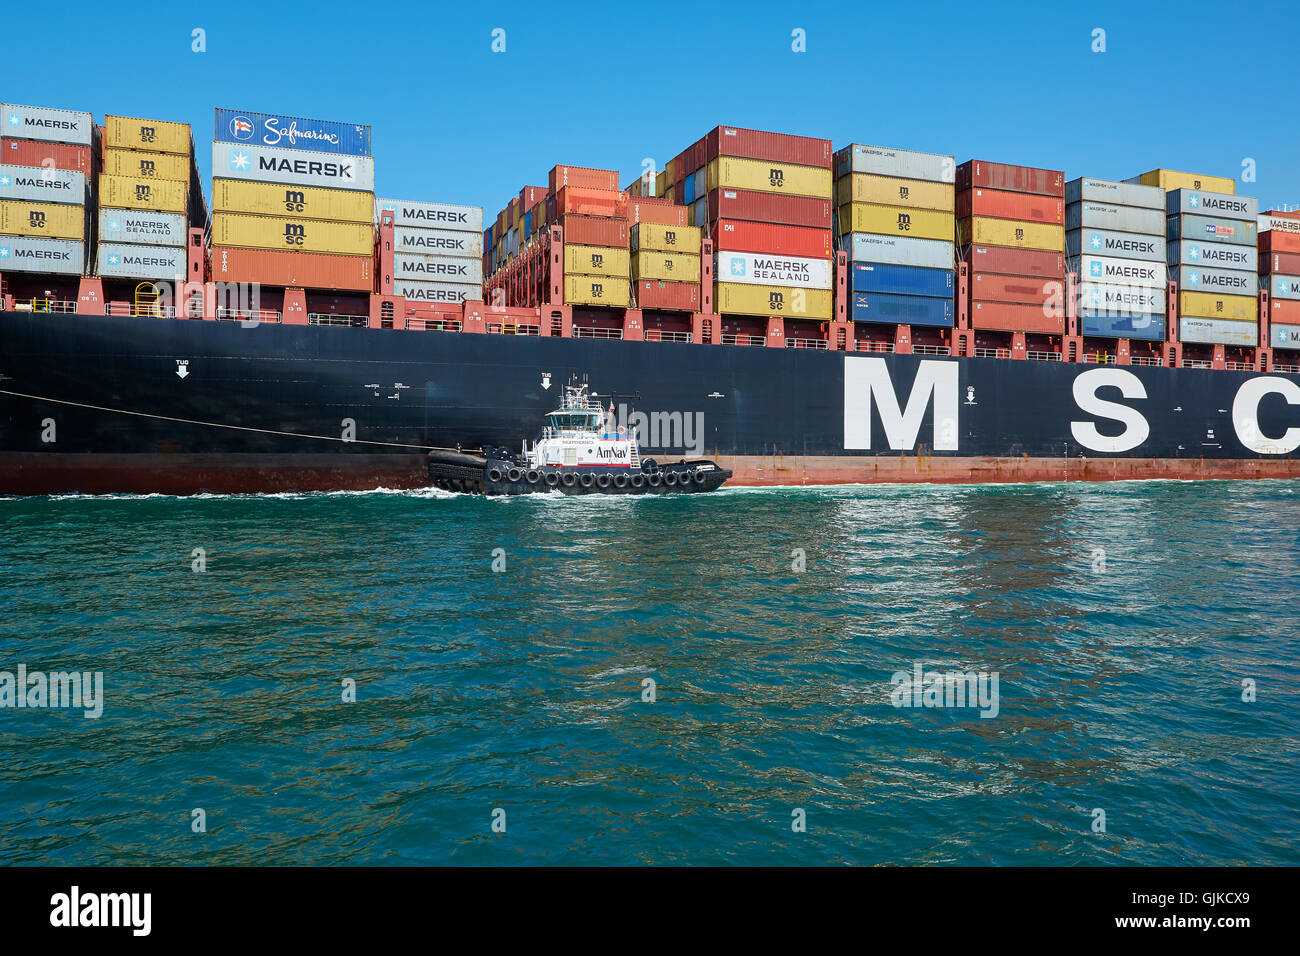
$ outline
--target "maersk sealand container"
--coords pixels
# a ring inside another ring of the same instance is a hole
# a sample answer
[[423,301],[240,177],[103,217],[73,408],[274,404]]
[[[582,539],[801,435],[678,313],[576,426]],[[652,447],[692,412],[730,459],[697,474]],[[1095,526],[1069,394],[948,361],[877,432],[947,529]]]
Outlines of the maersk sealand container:
[[371,156],[371,126],[255,112],[216,108],[214,140],[343,155]]

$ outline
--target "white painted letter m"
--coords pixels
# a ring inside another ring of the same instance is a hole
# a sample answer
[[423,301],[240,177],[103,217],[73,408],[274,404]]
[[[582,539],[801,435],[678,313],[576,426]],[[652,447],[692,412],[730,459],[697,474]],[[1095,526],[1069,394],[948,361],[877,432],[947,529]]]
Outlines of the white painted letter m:
[[915,448],[927,404],[933,403],[932,450],[958,450],[958,367],[956,362],[920,360],[905,408],[901,410],[885,358],[846,356],[844,372],[844,446],[846,450],[871,448],[871,408],[874,400],[890,448],[894,450],[910,450]]

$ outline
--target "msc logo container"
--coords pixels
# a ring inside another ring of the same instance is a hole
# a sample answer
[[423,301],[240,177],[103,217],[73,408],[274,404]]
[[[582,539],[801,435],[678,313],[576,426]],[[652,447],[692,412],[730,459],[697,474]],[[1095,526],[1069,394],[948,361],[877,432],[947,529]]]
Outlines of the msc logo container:
[[832,294],[830,290],[741,284],[719,281],[716,286],[715,307],[721,313],[772,316],[776,315],[819,320],[829,319],[832,305]]
[[951,213],[932,210],[857,203],[852,203],[839,208],[841,233],[863,233],[890,234],[913,238],[937,240],[952,243],[954,236],[954,220]]
[[629,304],[630,283],[627,277],[577,275],[566,275],[564,281],[564,304],[603,306],[618,308],[625,308]]
[[632,251],[651,250],[656,251],[699,254],[701,246],[701,231],[697,226],[669,225],[647,222],[638,222],[632,226],[630,233],[631,239],[631,247]]
[[190,182],[191,158],[186,155],[119,149],[105,149],[103,156],[102,172],[111,175],[142,179],[158,179],[179,181],[186,183]]
[[1246,321],[1258,321],[1258,299],[1254,296],[1227,295],[1179,290],[1179,316]]
[[219,213],[212,216],[212,246],[224,246],[361,256],[373,254],[373,226],[367,223],[328,222]]
[[644,279],[666,281],[699,282],[701,277],[701,259],[699,254],[669,253],[648,250],[637,253],[632,260],[632,278],[637,279]]
[[957,225],[958,245],[982,244],[1048,251],[1062,251],[1065,247],[1065,232],[1063,226],[980,217],[959,219]]
[[100,175],[98,201],[102,206],[177,213],[185,213],[187,209],[188,193],[187,183],[168,180],[155,180],[151,181],[112,175]]
[[192,140],[189,124],[106,115],[103,140],[105,149],[128,149],[188,155],[192,152]]
[[353,190],[328,189],[295,185],[260,183],[227,179],[213,179],[213,211],[347,222],[372,223],[372,198],[366,193]]
[[628,249],[622,248],[572,245],[567,245],[563,248],[565,252],[564,267],[566,275],[599,276],[618,276],[626,278],[629,274],[630,260]]
[[84,240],[86,210],[80,206],[0,200],[0,235],[73,240]]
[[955,207],[955,190],[953,184],[857,173],[840,178],[836,185],[836,202],[842,205],[853,202],[936,210],[952,213]]
[[823,199],[830,199],[832,195],[832,177],[829,169],[730,157],[722,157],[711,161],[707,168],[707,189],[731,188]]

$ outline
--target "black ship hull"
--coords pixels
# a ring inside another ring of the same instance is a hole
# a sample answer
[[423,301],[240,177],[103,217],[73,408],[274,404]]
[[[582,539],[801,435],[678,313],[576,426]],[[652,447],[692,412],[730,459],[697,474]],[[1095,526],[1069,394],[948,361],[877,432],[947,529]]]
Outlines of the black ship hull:
[[576,374],[598,393],[638,396],[618,407],[620,419],[638,428],[644,453],[665,460],[707,457],[734,473],[731,484],[796,484],[886,481],[961,482],[1141,478],[1290,477],[1300,475],[1300,377],[1262,373],[766,348],[306,326],[0,312],[0,493],[222,493],[425,486],[428,452],[435,447],[517,446],[555,404],[560,385]]

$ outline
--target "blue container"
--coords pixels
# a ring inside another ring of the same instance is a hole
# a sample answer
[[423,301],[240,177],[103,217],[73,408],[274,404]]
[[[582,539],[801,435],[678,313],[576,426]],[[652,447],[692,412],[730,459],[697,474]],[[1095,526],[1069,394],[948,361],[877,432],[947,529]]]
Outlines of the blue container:
[[954,304],[951,298],[880,293],[858,292],[854,291],[852,320],[870,322],[951,328],[954,324]]
[[856,262],[852,264],[851,291],[858,292],[887,293],[903,295],[952,298],[954,286],[954,271],[911,266]]
[[1079,315],[1083,334],[1091,336],[1136,339],[1152,341],[1164,341],[1166,322],[1164,314],[1138,315],[1119,315],[1109,314],[1104,310],[1080,309]]
[[483,248],[485,253],[491,251],[493,247],[493,228],[488,228],[483,231]]
[[367,125],[358,125],[218,108],[216,118],[214,140],[222,142],[232,142],[346,155],[371,156],[371,128]]
[[532,216],[531,211],[524,214],[524,238],[530,237],[532,234]]
[[695,175],[693,172],[684,179],[684,194],[682,204],[689,204],[694,202],[696,198],[695,189]]

